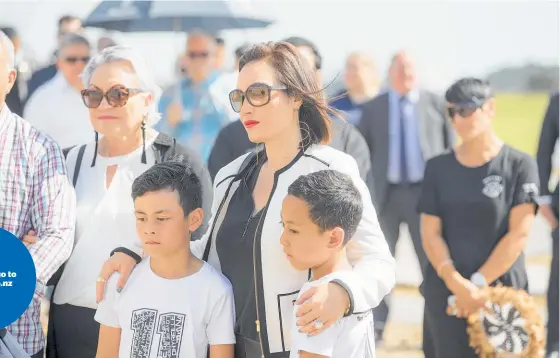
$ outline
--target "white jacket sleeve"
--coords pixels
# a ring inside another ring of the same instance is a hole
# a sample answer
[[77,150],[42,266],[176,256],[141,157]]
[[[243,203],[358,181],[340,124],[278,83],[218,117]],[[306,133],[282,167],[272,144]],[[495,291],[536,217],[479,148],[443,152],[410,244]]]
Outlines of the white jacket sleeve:
[[394,258],[391,254],[383,233],[381,230],[368,188],[360,176],[357,164],[352,157],[346,155],[344,159],[331,164],[331,168],[350,175],[361,193],[363,201],[363,215],[356,232],[346,247],[347,254],[349,261],[354,268],[354,275],[343,280],[350,294],[354,312],[363,312],[378,306],[384,297],[393,289],[396,279],[396,267]]
[[208,227],[207,231],[199,240],[193,241],[190,244],[191,251],[196,258],[202,259],[207,244],[210,237],[211,231],[215,221],[218,208],[225,194],[226,183],[223,183],[218,189],[218,185],[229,175],[225,174],[232,171],[231,167],[236,165],[235,161],[220,170],[216,175],[213,185],[213,197],[211,209],[211,216],[208,222]]

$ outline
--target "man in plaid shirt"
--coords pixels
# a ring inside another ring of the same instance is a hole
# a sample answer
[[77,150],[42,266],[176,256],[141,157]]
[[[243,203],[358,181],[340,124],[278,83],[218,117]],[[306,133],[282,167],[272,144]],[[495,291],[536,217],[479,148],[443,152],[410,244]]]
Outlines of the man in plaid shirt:
[[31,230],[37,234],[37,241],[28,246],[36,267],[37,283],[34,297],[29,307],[21,317],[7,328],[32,358],[43,358],[44,339],[40,319],[40,306],[47,281],[68,258],[73,247],[75,218],[75,194],[66,172],[66,168],[62,151],[54,141],[34,128],[30,124],[11,112],[5,103],[6,96],[14,84],[16,78],[14,46],[4,33],[0,32],[0,227],[22,239]]

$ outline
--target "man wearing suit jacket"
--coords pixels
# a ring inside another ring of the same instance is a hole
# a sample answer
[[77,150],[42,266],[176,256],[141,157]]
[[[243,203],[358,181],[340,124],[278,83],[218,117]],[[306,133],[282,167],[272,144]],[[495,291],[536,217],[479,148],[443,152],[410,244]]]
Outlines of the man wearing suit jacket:
[[541,213],[548,222],[552,230],[552,258],[550,271],[549,284],[547,295],[548,313],[547,336],[547,357],[554,357],[554,353],[558,358],[559,346],[559,245],[559,231],[558,226],[559,204],[559,187],[557,182],[555,185],[555,190],[551,193],[549,189],[549,181],[553,170],[552,157],[557,140],[559,136],[559,94],[557,93],[551,96],[548,108],[543,121],[537,154],[537,159],[539,171],[541,196],[539,203]]
[[[372,164],[374,188],[372,195],[381,226],[392,253],[394,256],[401,223],[406,223],[409,229],[421,269],[428,264],[422,245],[420,233],[420,219],[416,209],[424,173],[425,161],[451,148],[455,141],[455,135],[450,123],[446,118],[443,98],[417,88],[414,64],[406,52],[399,52],[393,57],[389,71],[390,90],[363,105],[361,119],[358,126],[369,146]],[[389,295],[374,311],[376,340],[380,342],[389,312]]]

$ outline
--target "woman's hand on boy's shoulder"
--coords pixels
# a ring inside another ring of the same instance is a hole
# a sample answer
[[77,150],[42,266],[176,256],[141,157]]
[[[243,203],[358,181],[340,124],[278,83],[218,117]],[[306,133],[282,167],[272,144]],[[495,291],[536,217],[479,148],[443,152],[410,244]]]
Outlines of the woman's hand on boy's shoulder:
[[311,335],[316,335],[321,333],[343,317],[349,305],[349,300],[348,293],[340,285],[329,282],[324,283],[310,288],[302,294],[295,305],[300,305],[295,315],[298,317],[297,324],[301,332]]
[[96,281],[96,299],[98,303],[103,299],[107,282],[112,275],[116,272],[121,273],[117,284],[117,290],[120,292],[124,287],[131,273],[136,265],[136,260],[130,256],[124,253],[116,252],[104,263],[98,278]]

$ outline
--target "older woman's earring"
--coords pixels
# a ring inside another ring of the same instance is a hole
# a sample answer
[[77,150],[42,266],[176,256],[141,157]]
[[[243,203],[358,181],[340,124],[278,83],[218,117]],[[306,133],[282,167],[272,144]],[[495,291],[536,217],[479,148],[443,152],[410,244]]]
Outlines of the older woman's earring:
[[142,137],[143,143],[143,150],[141,158],[141,163],[143,164],[147,164],[146,153],[146,120],[144,119],[141,124]]
[[94,167],[96,163],[96,159],[98,150],[98,144],[99,136],[97,131],[95,131],[95,147],[91,167]]

